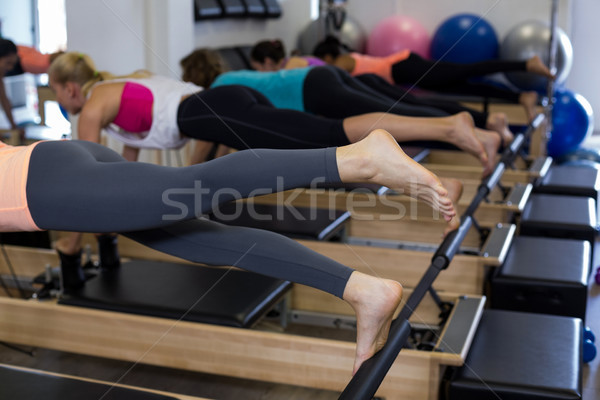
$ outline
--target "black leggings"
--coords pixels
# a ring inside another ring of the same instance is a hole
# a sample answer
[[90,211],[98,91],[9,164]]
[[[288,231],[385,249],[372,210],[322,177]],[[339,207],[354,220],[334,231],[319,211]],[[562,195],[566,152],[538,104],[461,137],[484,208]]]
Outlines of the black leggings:
[[256,90],[241,85],[232,85],[208,89],[188,97],[179,105],[177,123],[182,134],[189,137],[223,144],[236,149],[268,148],[279,149],[296,149],[301,148],[310,149],[344,145],[349,144],[341,119],[329,119],[294,110],[276,109],[269,100]]
[[33,150],[30,161],[26,189],[28,205],[34,222],[40,229],[88,232],[119,232],[149,247],[190,261],[212,265],[235,266],[255,272],[308,285],[341,297],[352,270],[317,253],[281,235],[262,230],[224,225],[195,217],[215,209],[221,204],[236,199],[310,185],[313,180],[336,183],[340,181],[336,160],[335,148],[311,150],[264,150],[242,151],[205,163],[183,168],[167,167],[138,162],[127,162],[115,152],[101,145],[84,141],[51,141],[39,143]]
[[395,101],[399,101],[416,106],[421,106],[441,110],[450,115],[456,114],[465,111],[470,113],[474,120],[476,126],[485,129],[487,123],[488,113],[479,111],[463,106],[459,103],[451,100],[438,99],[434,98],[425,98],[414,95],[400,86],[391,84],[383,78],[375,74],[363,74],[355,77],[355,79],[382,95],[386,96]]
[[517,103],[519,98],[519,93],[489,84],[474,82],[470,79],[493,73],[513,71],[526,71],[526,61],[510,61],[494,60],[465,64],[435,61],[426,59],[412,52],[408,58],[392,65],[392,76],[395,83],[405,85],[414,85],[424,89],[461,94],[473,95],[505,99]]
[[[237,85],[229,85],[212,88],[190,96],[181,103],[178,110],[178,125],[181,133],[188,137],[223,144],[239,150],[263,148],[280,149],[313,149],[346,145],[350,143],[344,131],[343,120],[326,118],[299,111],[275,108],[266,97],[254,89]],[[403,146],[414,146],[434,148],[457,148],[446,143],[435,141],[411,141],[402,143]]]
[[317,66],[310,69],[305,79],[303,88],[304,106],[307,111],[317,115],[321,115],[332,118],[341,118],[374,112],[387,112],[399,115],[422,117],[432,117],[447,116],[446,112],[423,104],[414,105],[385,96],[359,81],[346,72],[336,67],[330,66]]

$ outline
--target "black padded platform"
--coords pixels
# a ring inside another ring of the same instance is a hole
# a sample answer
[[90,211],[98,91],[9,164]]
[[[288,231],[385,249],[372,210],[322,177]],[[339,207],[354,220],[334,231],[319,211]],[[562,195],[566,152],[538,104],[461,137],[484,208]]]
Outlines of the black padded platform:
[[96,400],[177,400],[173,397],[156,394],[99,383],[94,383],[72,378],[55,376],[39,372],[23,370],[6,366],[0,366],[0,399],[11,400]]
[[582,324],[580,319],[566,317],[498,310],[485,310],[463,367],[449,370],[440,392],[444,400],[560,400],[582,399]]
[[342,234],[345,223],[349,220],[350,214],[339,210],[303,207],[277,205],[238,202],[223,205],[219,208],[219,212],[210,215],[210,219],[229,225],[249,227],[273,231],[296,239],[329,240]]
[[588,288],[587,284],[590,271],[591,247],[589,242],[581,240],[546,238],[520,236],[515,238],[503,264],[496,272],[491,281],[491,308],[577,317],[585,321]]
[[538,193],[553,194],[558,194],[590,197],[597,200],[600,189],[600,171],[594,168],[584,168],[573,166],[553,166],[548,172],[538,183],[534,188],[534,192]]
[[521,216],[520,223],[520,234],[528,236],[540,236],[586,240],[593,243],[597,234],[597,227],[596,204],[595,200],[587,197],[559,195],[533,194],[530,198]]
[[238,327],[250,327],[261,317],[272,308],[293,285],[289,282],[231,268],[217,268],[184,264],[148,261],[125,262],[114,274],[102,274],[87,281],[85,286],[79,291],[60,300],[60,304],[79,306],[145,315]]

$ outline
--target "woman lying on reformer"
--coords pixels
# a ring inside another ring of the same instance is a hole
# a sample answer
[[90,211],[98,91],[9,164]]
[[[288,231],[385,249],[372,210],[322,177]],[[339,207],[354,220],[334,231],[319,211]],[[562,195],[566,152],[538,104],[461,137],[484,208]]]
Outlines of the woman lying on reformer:
[[[393,315],[401,300],[402,286],[397,282],[360,273],[312,251],[293,240],[278,234],[262,230],[222,225],[196,216],[216,209],[220,204],[255,193],[304,187],[315,180],[334,183],[369,182],[387,186],[425,202],[440,212],[448,224],[448,231],[457,228],[456,212],[446,190],[437,177],[405,154],[391,135],[382,130],[375,130],[358,142],[344,146],[304,150],[277,150],[261,149],[240,151],[208,162],[187,167],[176,168],[138,162],[129,162],[107,147],[87,141],[41,141],[28,146],[10,146],[0,143],[0,178],[3,190],[0,199],[0,231],[62,230],[84,232],[118,232],[151,248],[194,262],[212,265],[233,265],[243,269],[310,286],[342,298],[355,309],[357,320],[357,340],[354,371],[385,344]],[[223,196],[223,187],[232,197]]]
[[389,83],[397,85],[413,85],[420,88],[438,92],[471,95],[504,99],[523,106],[530,121],[536,116],[535,108],[538,104],[538,94],[534,91],[522,91],[474,80],[486,75],[502,72],[520,71],[539,75],[549,79],[556,78],[538,56],[533,56],[526,60],[489,60],[473,63],[453,63],[440,60],[429,60],[409,50],[404,50],[385,57],[376,57],[346,50],[337,37],[330,36],[316,45],[313,54],[327,63],[338,67],[348,72],[353,76],[369,73],[377,74]]

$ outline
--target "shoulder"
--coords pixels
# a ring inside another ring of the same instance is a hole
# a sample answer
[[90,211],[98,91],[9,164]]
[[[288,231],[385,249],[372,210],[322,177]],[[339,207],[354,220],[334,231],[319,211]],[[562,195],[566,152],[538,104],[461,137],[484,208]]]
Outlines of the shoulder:
[[116,104],[116,108],[120,104],[121,98],[126,81],[120,81],[116,82],[109,81],[105,82],[100,82],[100,84],[96,84],[90,91],[86,102],[82,109],[82,115],[102,115],[108,109],[112,110]]
[[303,68],[309,65],[309,61],[303,57],[293,56],[288,59],[285,65],[285,69]]
[[[343,54],[337,57],[335,61],[334,65],[345,70],[349,72],[353,71],[356,65],[357,59],[360,59],[362,56],[356,53],[352,53],[350,54]],[[355,55],[357,56],[355,59]]]
[[122,93],[124,87],[128,81],[123,80],[123,81],[116,80],[114,81],[101,81],[97,83],[90,89],[89,96],[89,100],[96,98],[99,98],[112,95],[116,93]]

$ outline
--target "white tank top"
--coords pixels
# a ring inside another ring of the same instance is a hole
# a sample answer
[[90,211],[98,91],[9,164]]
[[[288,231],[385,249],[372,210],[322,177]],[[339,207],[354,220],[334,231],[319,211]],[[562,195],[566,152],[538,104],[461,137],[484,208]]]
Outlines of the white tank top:
[[130,78],[102,81],[94,86],[117,82],[133,82],[148,88],[152,93],[153,97],[152,116],[152,123],[149,132],[135,133],[126,131],[112,123],[105,127],[107,133],[129,146],[137,148],[162,149],[174,149],[181,148],[189,139],[180,134],[177,124],[177,113],[180,102],[183,96],[195,93],[204,89],[193,84],[161,76],[151,76],[147,78],[137,79]]

